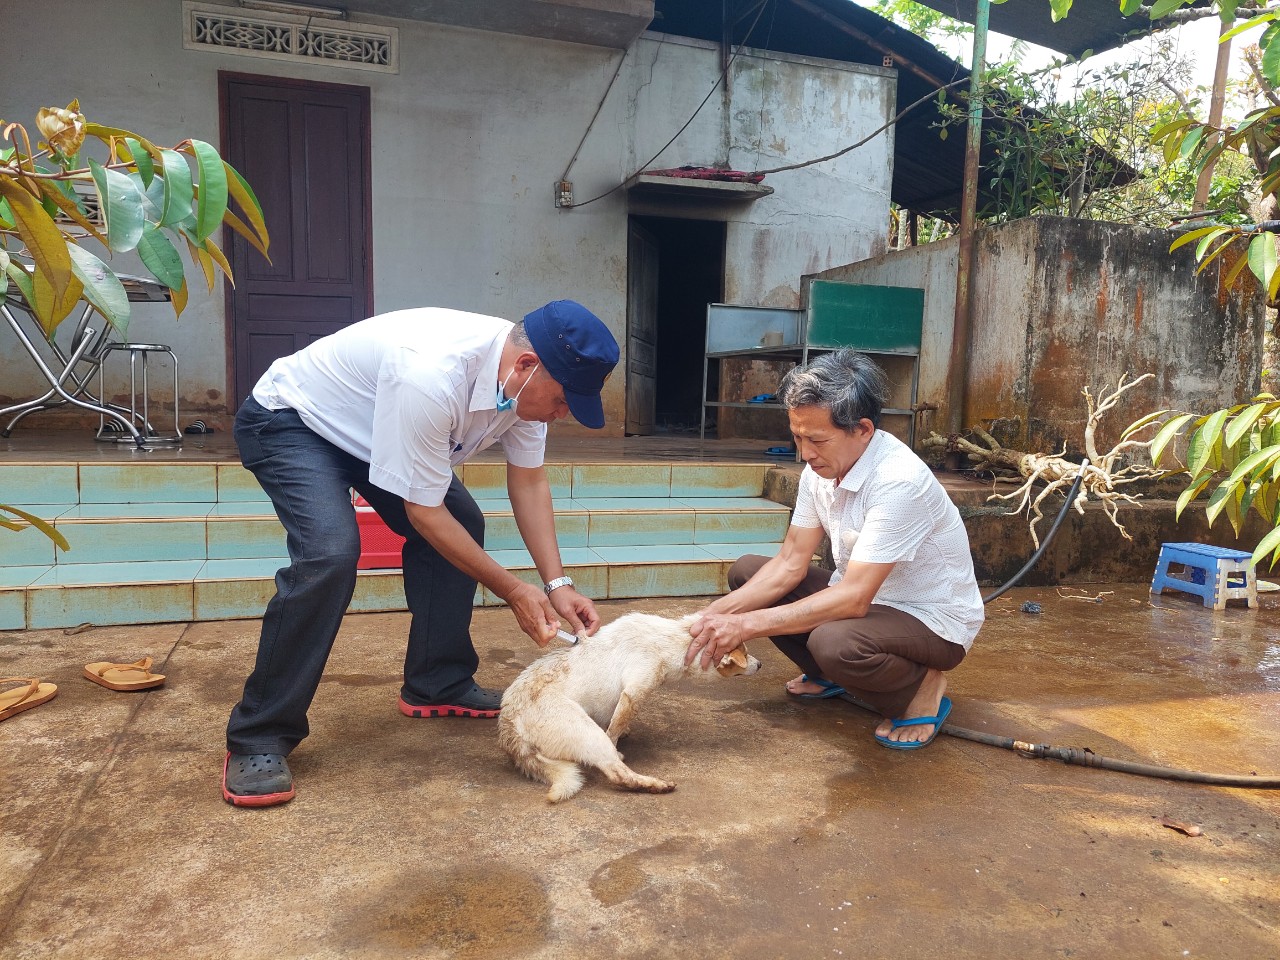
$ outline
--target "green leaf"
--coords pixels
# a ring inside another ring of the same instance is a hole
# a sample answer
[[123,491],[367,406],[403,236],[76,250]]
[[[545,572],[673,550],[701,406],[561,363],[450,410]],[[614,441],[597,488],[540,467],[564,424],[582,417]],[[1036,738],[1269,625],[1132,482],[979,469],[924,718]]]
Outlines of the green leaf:
[[1224,240],[1216,247],[1204,254],[1196,271],[1197,275],[1202,272],[1211,265],[1219,257],[1224,253],[1226,249],[1234,243],[1238,236],[1233,233]]
[[112,325],[123,337],[126,332],[131,311],[126,291],[116,275],[94,254],[77,246],[72,246],[68,248],[72,259],[72,268],[84,287],[83,295]]
[[1248,477],[1265,473],[1280,459],[1280,447],[1272,446],[1253,452],[1238,463],[1227,480],[1226,483],[1240,483]]
[[1257,234],[1250,242],[1248,252],[1249,265],[1251,270],[1263,286],[1267,286],[1276,270],[1277,264],[1277,256],[1274,236],[1266,232]]
[[18,233],[34,263],[29,290],[24,288],[24,295],[46,336],[51,336],[59,323],[71,312],[82,291],[82,285],[72,272],[67,241],[37,200],[13,179],[0,175],[0,192],[9,200]]
[[1224,281],[1224,285],[1228,290],[1232,287],[1244,269],[1248,267],[1248,260],[1247,255],[1239,255],[1235,263],[1230,269],[1227,274]]
[[1206,517],[1211,527],[1234,497],[1238,486],[1224,482],[1219,484],[1210,497],[1206,509]]
[[1152,140],[1157,142],[1164,139],[1172,133],[1190,126],[1196,122],[1193,118],[1187,117],[1182,117],[1169,123],[1161,125],[1153,130],[1151,134]]
[[1272,553],[1271,563],[1268,568],[1274,567],[1277,558],[1280,554],[1280,527],[1276,527],[1263,537],[1253,552],[1252,563],[1259,566],[1268,553]]
[[1052,22],[1056,23],[1067,17],[1071,9],[1073,0],[1050,0]]
[[[225,170],[227,174],[229,192],[239,205],[257,236],[257,243],[245,233],[246,238],[267,258],[267,247],[269,247],[269,237],[260,203],[248,182],[232,167],[224,162]],[[234,214],[230,214],[228,220],[234,228],[236,222]]]
[[161,153],[161,163],[163,174],[163,198],[160,204],[159,226],[165,227],[172,226],[187,219],[192,214],[193,189],[191,172],[186,160],[182,155],[173,150],[163,149]]
[[1188,422],[1195,417],[1191,414],[1183,414],[1168,421],[1161,427],[1151,442],[1149,451],[1153,464],[1158,464],[1160,458],[1166,447]]
[[1178,150],[1178,156],[1184,160],[1191,156],[1199,146],[1201,142],[1205,137],[1207,132],[1207,127],[1200,126],[1189,131],[1187,135],[1182,141]]
[[1244,511],[1243,501],[1246,491],[1245,486],[1237,486],[1231,490],[1226,500],[1226,514],[1236,536],[1238,537],[1240,533]]
[[1169,252],[1172,252],[1180,247],[1186,245],[1210,234],[1221,230],[1224,228],[1214,226],[1195,229],[1183,234],[1173,241],[1169,248]]
[[1268,408],[1269,404],[1263,403],[1255,403],[1246,408],[1243,412],[1235,417],[1228,426],[1225,433],[1225,441],[1228,446],[1233,446],[1239,442],[1242,437],[1251,430],[1258,419]]
[[1138,432],[1168,415],[1169,410],[1160,410],[1148,414],[1126,427],[1121,437],[1121,441],[1126,440]]
[[1240,34],[1249,30],[1263,25],[1268,22],[1276,19],[1277,14],[1273,12],[1259,15],[1246,20],[1220,36],[1220,42],[1224,42]]
[[1180,494],[1176,504],[1175,519],[1179,519],[1184,510],[1199,494],[1213,477],[1213,471],[1204,471]]
[[1280,86],[1280,42],[1277,42],[1277,38],[1280,34],[1280,25],[1273,22],[1259,39],[1259,46],[1262,52],[1261,63],[1262,73],[1273,86]]
[[29,304],[34,303],[34,289],[31,276],[17,264],[10,261],[6,266],[6,272],[21,292],[25,301]]
[[1252,501],[1252,507],[1265,522],[1272,524],[1276,522],[1277,493],[1279,492],[1275,483],[1260,482],[1257,486],[1257,491]]
[[1143,0],[1121,0],[1120,5],[1120,11],[1123,16],[1127,17],[1138,11],[1141,7]]
[[202,244],[220,227],[227,208],[228,194],[227,174],[221,157],[210,144],[199,140],[192,140],[188,142],[196,158],[199,175],[199,184],[197,202],[197,243]]
[[118,171],[104,167],[91,158],[89,164],[104,212],[109,249],[115,252],[128,252],[135,248],[141,236],[143,227],[145,198],[132,179]]
[[154,165],[151,157],[137,139],[131,137],[124,139],[129,157],[134,163],[143,184],[144,189],[151,185],[154,175]]
[[1150,19],[1155,20],[1181,7],[1187,0],[1157,0],[1152,5],[1150,11]]
[[184,268],[178,251],[160,229],[149,222],[144,228],[143,234],[138,246],[138,253],[144,265],[162,284],[171,289],[181,287],[184,281]]
[[1212,242],[1224,234],[1232,232],[1228,228],[1220,227],[1212,230],[1201,238],[1195,250],[1195,257],[1198,261],[1203,259],[1205,255],[1205,251]]
[[1199,448],[1195,450],[1194,459],[1191,459],[1191,451],[1189,448],[1189,472],[1196,474],[1209,465],[1217,466],[1215,459],[1220,456],[1222,441],[1222,428],[1230,412],[1224,409],[1212,413],[1192,438],[1191,447],[1196,447],[1196,439],[1200,440]]

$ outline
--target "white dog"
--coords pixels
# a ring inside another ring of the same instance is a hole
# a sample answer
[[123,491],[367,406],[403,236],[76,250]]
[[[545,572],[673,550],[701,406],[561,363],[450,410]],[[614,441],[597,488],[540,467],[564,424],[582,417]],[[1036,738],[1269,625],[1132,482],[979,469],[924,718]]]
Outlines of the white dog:
[[685,676],[712,678],[754,674],[761,664],[741,647],[722,657],[715,669],[701,670],[698,659],[688,668],[683,660],[691,639],[688,629],[695,616],[677,620],[632,612],[601,628],[595,636],[582,638],[575,646],[546,654],[526,667],[504,694],[498,724],[499,743],[526,777],[551,785],[546,798],[552,803],[571,798],[585,782],[579,764],[596,767],[615,785],[629,790],[665,793],[674,790],[676,784],[637,773],[627,766],[615,745],[627,733],[639,701],[667,680]]

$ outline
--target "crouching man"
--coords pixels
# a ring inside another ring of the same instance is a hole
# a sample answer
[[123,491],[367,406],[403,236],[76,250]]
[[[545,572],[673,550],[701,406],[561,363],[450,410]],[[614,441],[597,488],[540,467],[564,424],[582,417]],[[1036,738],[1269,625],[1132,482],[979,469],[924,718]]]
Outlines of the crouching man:
[[[776,557],[746,555],[729,572],[730,593],[712,603],[692,625],[687,663],[701,656],[704,666],[750,639],[766,636],[804,672],[786,685],[787,693],[800,698],[827,698],[847,692],[884,715],[876,731],[876,741],[892,749],[917,749],[933,741],[950,711],[946,674],[962,662],[985,618],[967,537],[957,510],[926,464],[898,439],[878,427],[888,388],[885,375],[867,356],[843,349],[788,372],[778,389],[800,456],[805,462],[791,525]],[[831,538],[835,572],[810,563],[825,533]]]

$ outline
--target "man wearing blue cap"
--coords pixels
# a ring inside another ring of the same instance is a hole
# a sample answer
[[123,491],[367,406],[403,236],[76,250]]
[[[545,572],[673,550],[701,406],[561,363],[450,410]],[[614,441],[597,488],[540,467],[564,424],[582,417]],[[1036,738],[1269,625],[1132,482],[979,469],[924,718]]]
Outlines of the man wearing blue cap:
[[[540,647],[548,643],[564,620],[574,632],[594,633],[600,622],[592,602],[574,589],[559,556],[549,484],[543,466],[547,424],[570,414],[591,429],[605,425],[600,391],[619,358],[618,344],[603,323],[582,305],[566,300],[546,304],[515,324],[499,318],[434,307],[399,311],[358,322],[272,364],[237,414],[234,433],[243,463],[266,490],[286,531],[290,564],[276,574],[276,592],[265,611],[255,667],[229,720],[222,788],[225,801],[240,806],[270,806],[291,800],[295,792],[285,756],[309,733],[306,715],[354,589],[361,542],[349,491],[353,487],[405,541],[402,554],[405,593],[411,621],[398,709],[409,717],[495,717],[502,694],[474,683],[479,660],[468,632],[477,581],[507,602],[521,627]],[[506,455],[508,491],[515,519],[545,586],[531,586],[497,564],[483,549],[484,515],[452,469],[498,441]]]

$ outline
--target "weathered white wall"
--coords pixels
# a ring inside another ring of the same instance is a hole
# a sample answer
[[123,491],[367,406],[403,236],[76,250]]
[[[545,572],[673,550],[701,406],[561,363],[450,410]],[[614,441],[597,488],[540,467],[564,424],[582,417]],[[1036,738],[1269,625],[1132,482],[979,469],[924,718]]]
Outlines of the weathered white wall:
[[[218,70],[364,86],[371,90],[374,289],[378,312],[430,303],[515,318],[549,299],[573,297],[595,310],[625,344],[627,195],[621,190],[578,210],[555,209],[552,193],[607,88],[622,51],[402,20],[386,21],[400,29],[400,73],[390,74],[183,49],[181,6],[176,0],[45,0],[5,9],[6,73],[0,97],[0,116],[33,126],[36,110],[78,98],[89,119],[134,130],[165,146],[193,136],[219,145]],[[641,211],[727,220],[726,300],[795,307],[802,275],[879,252],[887,217],[893,139],[885,135],[843,159],[768,178],[775,195],[736,209]],[[763,168],[831,153],[887,120],[894,96],[892,71],[746,52],[735,62],[727,94],[717,90],[684,134],[650,166],[727,162],[739,168]],[[570,174],[578,203],[604,192],[638,169],[691,115],[721,72],[716,46],[647,33],[633,47]],[[228,373],[222,286],[210,294],[194,288],[186,314],[176,321],[167,306],[136,308],[129,336],[172,344],[182,358],[183,410],[210,418],[241,399],[226,396]],[[0,326],[0,401],[42,392],[43,385],[6,327]],[[611,423],[621,423],[624,381],[614,376],[605,399]],[[135,261],[118,258],[114,266],[138,273]],[[40,422],[55,428],[58,415],[40,415]]]

